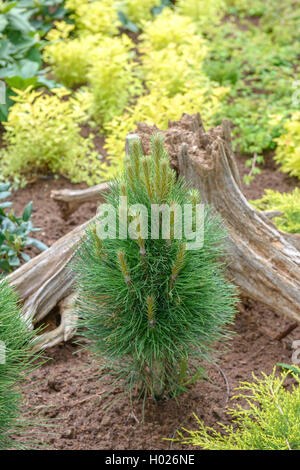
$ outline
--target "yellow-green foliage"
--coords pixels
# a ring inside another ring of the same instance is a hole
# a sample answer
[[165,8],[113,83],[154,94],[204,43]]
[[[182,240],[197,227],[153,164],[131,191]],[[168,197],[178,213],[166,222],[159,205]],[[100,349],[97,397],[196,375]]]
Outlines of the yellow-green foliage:
[[137,65],[134,61],[135,53],[133,50],[133,43],[125,34],[122,37],[114,38],[105,37],[99,46],[92,50],[90,56],[92,65],[88,74],[88,80],[92,96],[92,103],[91,112],[95,119],[102,125],[106,123],[123,112],[124,108],[128,105],[130,98],[139,94],[142,90],[142,86],[141,81],[138,76],[138,69]]
[[13,98],[16,102],[9,114],[7,123],[4,123],[5,132],[3,137],[6,147],[0,152],[0,163],[3,177],[19,176],[26,179],[31,178],[33,175],[50,171],[59,174],[67,176],[71,181],[76,182],[84,181],[91,185],[99,180],[99,168],[100,164],[97,153],[94,148],[92,137],[83,138],[80,133],[80,125],[86,118],[84,110],[84,99],[79,95],[74,98],[70,97],[70,92],[62,88],[52,90],[52,95],[45,94],[41,91],[34,91],[30,87],[24,91],[14,90],[18,95]]
[[128,19],[140,27],[144,21],[153,18],[151,11],[153,7],[160,5],[160,0],[123,0],[120,4],[120,8],[124,13]]
[[63,21],[57,21],[54,25],[54,26],[48,33],[46,37],[47,41],[56,41],[62,39],[66,39],[70,37],[75,28],[75,24],[69,24],[62,20]]
[[105,132],[108,136],[106,140],[106,146],[109,156],[109,165],[103,164],[103,178],[110,178],[116,176],[123,166],[124,144],[126,135],[135,128],[137,122],[145,122],[151,125],[155,124],[161,129],[166,129],[169,119],[176,120],[180,119],[183,113],[193,113],[201,111],[201,115],[207,125],[212,124],[212,120],[218,110],[222,98],[228,90],[223,87],[216,87],[204,74],[202,70],[202,63],[206,53],[206,43],[196,32],[195,27],[189,18],[182,17],[167,10],[150,23],[146,23],[142,37],[142,43],[140,49],[143,53],[141,67],[149,93],[139,98],[136,105],[126,110],[125,114],[119,117],[115,117],[104,126]]
[[163,49],[150,51],[142,57],[142,63],[145,76],[145,82],[148,89],[162,89],[166,90],[169,96],[173,96],[178,93],[183,93],[187,90],[193,88],[201,88],[206,87],[209,80],[202,70],[202,62],[206,52],[206,48],[201,39],[196,35],[194,45],[186,45],[178,46],[172,43]]
[[282,135],[276,140],[278,145],[276,150],[275,157],[275,161],[281,164],[281,170],[293,176],[300,178],[300,112],[298,111],[293,114],[291,118],[284,125],[284,131]]
[[283,385],[289,372],[283,372],[280,376],[276,376],[275,368],[270,376],[262,373],[263,378],[259,379],[253,375],[254,382],[242,382],[238,388],[242,392],[233,399],[243,400],[247,404],[246,408],[237,403],[236,408],[228,411],[236,426],[229,426],[221,425],[224,431],[218,432],[211,428],[207,427],[197,418],[199,430],[195,431],[187,431],[188,436],[183,436],[181,432],[177,440],[183,443],[196,445],[208,450],[300,450],[300,397],[299,376],[293,375],[297,385],[293,385],[291,391],[286,390]]
[[201,114],[206,124],[210,127],[214,115],[218,110],[222,96],[226,93],[226,89],[222,87],[212,88],[193,89],[188,90],[183,94],[179,93],[172,97],[168,96],[165,90],[154,89],[148,94],[139,98],[137,104],[133,107],[127,110],[125,114],[114,119],[106,125],[105,129],[108,135],[106,142],[106,148],[110,157],[110,166],[103,165],[103,177],[108,179],[117,175],[123,169],[124,144],[126,135],[131,131],[135,129],[137,122],[144,122],[150,125],[157,125],[158,129],[167,129],[169,119],[174,120],[180,119],[183,113],[188,113],[192,114],[201,110]]
[[197,23],[200,28],[200,33],[204,32],[213,25],[218,23],[220,21],[226,10],[226,6],[223,0],[178,0],[176,3],[177,7],[177,11],[181,14],[190,17]]
[[156,19],[152,22],[147,22],[144,26],[144,31],[140,37],[143,42],[141,46],[142,52],[147,53],[150,51],[154,50],[158,51],[166,47],[170,44],[173,44],[177,46],[181,46],[187,44],[192,45],[196,39],[197,29],[196,25],[191,18],[174,13],[171,9],[164,9],[162,13],[156,17]]
[[58,40],[46,46],[44,50],[44,60],[50,64],[57,79],[67,87],[73,88],[72,87],[83,84],[87,81],[87,75],[91,62],[91,53],[93,48],[100,44],[103,38],[101,35],[88,35],[72,39]]
[[66,0],[66,7],[73,11],[72,17],[75,21],[76,27],[84,33],[91,33],[96,34],[101,33],[110,35],[117,34],[118,28],[121,24],[118,18],[117,3],[113,0],[101,0],[97,1],[89,0]]
[[165,90],[170,97],[178,93],[184,93],[187,89],[205,87],[208,81],[202,70],[202,63],[207,51],[206,43],[196,32],[195,26],[190,19],[176,14],[169,10],[165,10],[153,23],[146,23],[144,32],[141,36],[143,40],[139,49],[143,52],[142,61],[142,67],[144,74],[146,86],[150,90],[156,89]]
[[252,0],[251,3],[247,0],[225,0],[225,3],[227,7],[232,8],[232,7],[241,13],[257,16],[262,15],[268,3],[271,3],[264,0]]
[[260,210],[267,211],[265,210],[279,211],[283,213],[283,214],[273,219],[274,222],[279,229],[286,232],[295,233],[300,233],[300,188],[296,188],[290,193],[282,193],[268,189],[265,190],[265,193],[262,198],[258,200],[250,201],[253,206]]

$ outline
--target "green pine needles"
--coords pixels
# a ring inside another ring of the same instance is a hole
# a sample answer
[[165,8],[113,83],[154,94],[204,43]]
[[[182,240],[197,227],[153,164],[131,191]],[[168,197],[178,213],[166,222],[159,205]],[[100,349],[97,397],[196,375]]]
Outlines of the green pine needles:
[[[107,205],[100,206],[97,223],[88,229],[78,248],[73,268],[77,276],[79,329],[98,358],[104,359],[105,365],[124,387],[128,386],[131,393],[137,392],[140,397],[150,396],[159,399],[164,396],[173,396],[185,390],[187,386],[205,374],[199,362],[213,359],[216,341],[229,339],[227,325],[233,322],[236,300],[236,290],[224,277],[225,264],[224,259],[226,234],[219,218],[207,206],[203,211],[203,244],[195,249],[188,249],[189,240],[183,228],[179,236],[177,210],[182,211],[184,221],[189,220],[195,230],[199,213],[199,194],[194,190],[190,191],[184,182],[176,179],[175,171],[171,170],[162,135],[158,133],[151,138],[151,156],[144,156],[138,140],[133,141],[125,162],[123,178],[113,183],[109,194],[104,196]],[[163,237],[164,221],[163,213],[153,211],[154,205],[169,207],[169,235]],[[190,205],[190,215],[184,212],[185,205]],[[125,198],[128,205],[124,208],[119,202]],[[119,228],[116,237],[113,232],[115,227]],[[105,220],[106,228],[102,230]]]
[[[20,415],[20,409],[22,397],[19,387],[29,372],[35,367],[33,363],[34,356],[31,350],[34,333],[28,329],[21,316],[18,300],[17,296],[5,280],[0,280],[0,450],[5,449],[15,445],[12,439],[14,433],[23,429],[25,424]],[[19,441],[17,446],[20,447]]]

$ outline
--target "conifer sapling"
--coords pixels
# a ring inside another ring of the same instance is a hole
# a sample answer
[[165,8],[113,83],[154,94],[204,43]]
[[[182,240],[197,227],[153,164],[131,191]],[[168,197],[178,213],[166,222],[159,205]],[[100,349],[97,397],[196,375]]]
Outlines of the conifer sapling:
[[[21,412],[20,410],[22,398],[20,390],[20,385],[37,364],[34,365],[33,361],[35,357],[32,352],[33,340],[35,333],[28,328],[21,316],[21,311],[18,305],[18,299],[16,294],[4,279],[0,280],[0,449],[4,449],[13,445],[13,434],[26,426],[25,422],[20,416]],[[19,442],[18,446],[23,447]]]
[[[202,211],[203,233],[203,242],[197,249],[187,249],[190,239],[185,235],[184,224],[190,217],[194,231],[197,225],[197,214],[201,213],[198,192],[190,189],[183,181],[176,179],[176,173],[170,168],[162,134],[154,134],[151,140],[151,155],[144,156],[139,139],[131,142],[130,151],[125,160],[125,169],[121,179],[112,183],[110,193],[104,196],[106,204],[98,215],[97,223],[89,228],[78,247],[73,267],[77,277],[77,311],[80,331],[97,357],[101,357],[116,379],[143,397],[151,396],[157,399],[182,392],[190,383],[203,375],[204,371],[199,362],[212,360],[216,341],[227,339],[229,335],[227,325],[233,322],[236,300],[235,288],[224,277],[225,264],[224,260],[226,233],[219,218],[208,206]],[[167,219],[155,205],[169,207],[169,234],[165,235],[164,226]],[[117,227],[116,236],[108,227],[114,216],[113,228]],[[120,201],[126,198],[127,206],[122,210]],[[191,208],[190,215],[185,211],[187,204]],[[106,230],[100,229],[106,222]]]

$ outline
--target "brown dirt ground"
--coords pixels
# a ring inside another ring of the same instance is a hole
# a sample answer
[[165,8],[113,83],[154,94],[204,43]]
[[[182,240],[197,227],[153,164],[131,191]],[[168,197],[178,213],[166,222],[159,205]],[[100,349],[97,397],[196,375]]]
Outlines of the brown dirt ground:
[[[235,334],[228,351],[218,363],[221,370],[214,366],[209,367],[208,374],[212,381],[200,381],[186,393],[179,397],[177,403],[174,399],[158,403],[148,400],[146,404],[144,422],[142,422],[142,406],[139,402],[133,405],[117,390],[114,397],[118,399],[109,411],[103,410],[109,399],[102,394],[107,390],[106,385],[98,382],[97,367],[95,363],[88,367],[90,359],[87,353],[81,351],[75,343],[71,341],[48,350],[46,355],[51,359],[31,375],[24,387],[24,417],[30,419],[34,416],[47,422],[48,427],[34,426],[26,438],[42,439],[44,444],[53,449],[170,449],[170,442],[162,439],[174,437],[177,429],[183,427],[195,430],[196,425],[193,413],[203,420],[206,425],[215,426],[217,422],[229,423],[226,413],[228,393],[223,373],[226,377],[230,388],[230,396],[240,380],[251,380],[251,372],[258,374],[262,371],[270,373],[277,362],[291,363],[292,349],[292,341],[300,338],[300,327],[296,329],[282,341],[274,340],[275,336],[290,325],[291,321],[283,318],[257,303],[243,299],[234,327]],[[81,223],[87,220],[95,213],[96,205],[88,203],[77,210],[67,221],[63,220],[55,203],[49,196],[52,189],[75,187],[63,178],[56,179],[41,179],[13,193],[12,198],[16,212],[20,213],[27,202],[33,199],[34,205],[33,221],[42,231],[36,236],[49,245]],[[262,171],[249,186],[242,187],[246,197],[252,199],[261,197],[264,187],[284,191],[291,191],[300,182],[277,171],[270,155],[266,157],[266,164]],[[238,165],[242,175],[248,171],[244,165],[246,157],[237,157]],[[173,443],[173,449],[183,448],[181,444]]]

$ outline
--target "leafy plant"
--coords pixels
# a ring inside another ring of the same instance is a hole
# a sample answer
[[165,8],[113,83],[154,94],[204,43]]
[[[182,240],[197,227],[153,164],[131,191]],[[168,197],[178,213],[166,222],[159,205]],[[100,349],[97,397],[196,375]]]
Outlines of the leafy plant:
[[125,15],[125,18],[134,24],[138,26],[138,28],[142,26],[144,21],[153,19],[153,15],[152,10],[157,7],[161,4],[161,0],[143,0],[142,2],[138,0],[123,0],[118,4],[119,11]]
[[266,211],[267,210],[283,212],[281,213],[283,214],[273,218],[274,222],[279,229],[286,232],[295,233],[300,233],[300,188],[296,188],[290,193],[282,193],[268,189],[266,189],[262,198],[254,201],[250,201],[253,206],[260,210]]
[[[48,36],[50,42],[44,49],[43,57],[46,62],[51,65],[55,77],[66,87],[70,88],[87,83],[87,78],[89,70],[95,59],[93,52],[96,46],[100,46],[103,39],[103,35],[90,35],[75,37],[65,37],[65,25],[57,24],[56,29],[52,29]],[[70,31],[68,28],[67,36]]]
[[[242,382],[237,389],[243,391],[232,399],[244,400],[246,406],[237,404],[235,409],[229,409],[228,413],[232,419],[234,426],[223,425],[219,423],[222,428],[222,432],[218,432],[212,428],[207,427],[196,417],[199,429],[195,431],[187,431],[187,436],[180,433],[177,440],[182,443],[195,445],[210,450],[300,450],[300,379],[298,374],[292,374],[288,371],[276,376],[274,367],[273,373],[269,376],[262,372],[263,377],[259,379],[253,374],[254,382]],[[296,383],[289,392],[285,387],[285,382],[288,375],[292,375]]]
[[246,185],[250,184],[253,180],[257,174],[261,174],[261,169],[256,165],[264,163],[264,159],[263,156],[260,156],[255,153],[254,156],[246,161],[246,167],[250,167],[250,170],[248,174],[244,175],[243,180]]
[[66,0],[66,7],[72,11],[70,17],[75,21],[76,27],[82,34],[97,34],[114,35],[118,33],[118,29],[121,24],[118,15],[117,6],[115,0]]
[[220,28],[207,31],[208,53],[204,61],[204,70],[211,79],[225,86],[230,86],[230,90],[223,102],[218,121],[225,115],[232,120],[235,125],[234,134],[234,145],[241,153],[261,155],[265,149],[274,149],[276,145],[276,140],[283,131],[283,126],[297,105],[292,100],[293,92],[293,84],[299,74],[297,52],[292,36],[287,44],[274,39],[270,31],[253,26],[249,20],[244,20],[241,26],[234,17],[230,17]]
[[12,206],[11,202],[3,201],[11,195],[10,190],[10,183],[0,183],[0,270],[8,272],[11,271],[20,265],[20,256],[24,261],[28,261],[31,257],[23,251],[25,247],[32,246],[42,251],[48,247],[43,243],[36,239],[28,236],[31,232],[39,231],[41,229],[35,228],[30,220],[32,212],[32,201],[25,208],[21,217],[17,217],[12,210],[8,212],[4,210]]
[[[184,94],[188,89],[207,88],[209,85],[209,80],[202,70],[201,64],[206,53],[206,48],[200,38],[196,36],[193,45],[183,45],[179,47],[172,43],[167,46],[163,49],[159,50],[150,51],[142,57],[142,68],[144,72],[146,86],[151,90],[158,89],[165,90],[170,98],[178,93]],[[172,73],[170,73],[170,67],[172,67]]]
[[282,363],[278,363],[277,366],[282,368],[283,370],[287,370],[293,372],[295,374],[300,375],[300,368],[298,366],[290,364]]
[[97,182],[99,177],[100,157],[94,147],[92,134],[87,138],[82,137],[80,125],[85,122],[86,118],[85,110],[88,103],[84,94],[78,93],[74,98],[70,97],[70,92],[62,88],[52,90],[52,94],[47,94],[42,91],[35,91],[30,87],[24,91],[15,90],[17,94],[14,98],[16,103],[11,110],[7,123],[4,123],[5,132],[3,138],[6,147],[0,151],[0,161],[2,168],[2,174],[4,178],[8,178],[12,175],[25,179],[31,176],[46,173],[50,171],[55,174],[65,175],[73,182],[86,181],[89,185]]
[[[195,229],[199,197],[197,191],[190,191],[182,181],[176,182],[176,176],[169,166],[168,155],[164,149],[162,134],[152,136],[151,156],[145,157],[138,142],[133,142],[122,179],[112,184],[111,191],[105,198],[110,208],[105,210],[115,209],[119,230],[126,234],[117,238],[98,227],[106,221],[107,213],[101,214],[95,226],[90,226],[77,251],[73,269],[78,277],[77,288],[78,295],[77,308],[80,332],[89,342],[89,346],[97,357],[105,358],[105,368],[109,368],[119,381],[132,392],[136,388],[140,396],[160,398],[182,392],[190,383],[203,375],[203,369],[199,364],[199,360],[210,360],[215,353],[214,341],[228,339],[227,325],[233,321],[236,301],[235,288],[224,278],[224,263],[220,264],[220,257],[224,257],[224,230],[218,217],[212,214],[211,208],[206,208],[203,215],[204,231],[204,243],[202,247],[186,250],[187,237],[177,235],[175,214],[170,216],[171,224],[170,235],[164,238],[160,232],[161,223],[151,211],[152,204],[166,204],[174,209],[175,205],[183,209],[184,204],[191,204],[191,220]],[[128,224],[119,214],[119,199],[122,195],[128,198]],[[158,237],[148,237],[145,232],[156,223]],[[149,216],[145,219],[145,211],[139,208],[141,203]],[[137,232],[131,236],[134,226]]]
[[[113,118],[121,114],[129,103],[130,99],[140,94],[143,90],[141,80],[138,74],[138,68],[134,61],[135,57],[135,53],[133,50],[133,43],[125,34],[118,38],[113,38],[105,37],[98,46],[91,51],[91,66],[88,75],[88,80],[92,96],[91,113],[95,119],[102,125],[107,123]],[[106,53],[109,49],[109,55]]]
[[62,18],[66,13],[62,5],[62,0],[42,0],[38,1],[34,0],[21,0],[17,1],[0,2],[0,38],[1,42],[0,51],[0,79],[5,79],[7,89],[6,96],[6,102],[0,105],[0,121],[6,121],[9,110],[13,103],[11,96],[14,95],[12,88],[24,89],[31,85],[35,87],[44,85],[50,88],[56,84],[52,81],[47,79],[45,75],[45,70],[42,70],[42,60],[40,51],[42,44],[42,37],[51,27],[52,21],[58,18]]
[[171,43],[178,47],[182,47],[182,45],[193,45],[194,41],[198,42],[200,37],[197,37],[197,27],[191,18],[176,13],[170,9],[165,9],[161,14],[156,17],[154,21],[149,21],[143,25],[143,32],[139,38],[142,40],[141,51],[146,54],[150,51],[158,51],[168,47]]
[[293,114],[290,120],[287,121],[284,125],[284,130],[282,134],[276,141],[278,145],[275,155],[275,161],[281,164],[280,169],[284,172],[288,173],[293,176],[300,178],[300,112],[298,111]]
[[205,32],[219,23],[221,19],[225,12],[225,4],[223,0],[177,0],[176,5],[176,10],[181,14],[192,18],[197,24],[200,30],[201,34]]
[[38,366],[32,362],[35,358],[31,350],[36,332],[30,330],[21,316],[21,310],[19,306],[19,301],[15,293],[5,280],[0,280],[0,450],[15,446],[13,439],[14,434],[28,426],[20,416],[21,412],[22,395],[20,390],[20,386],[32,370]]

